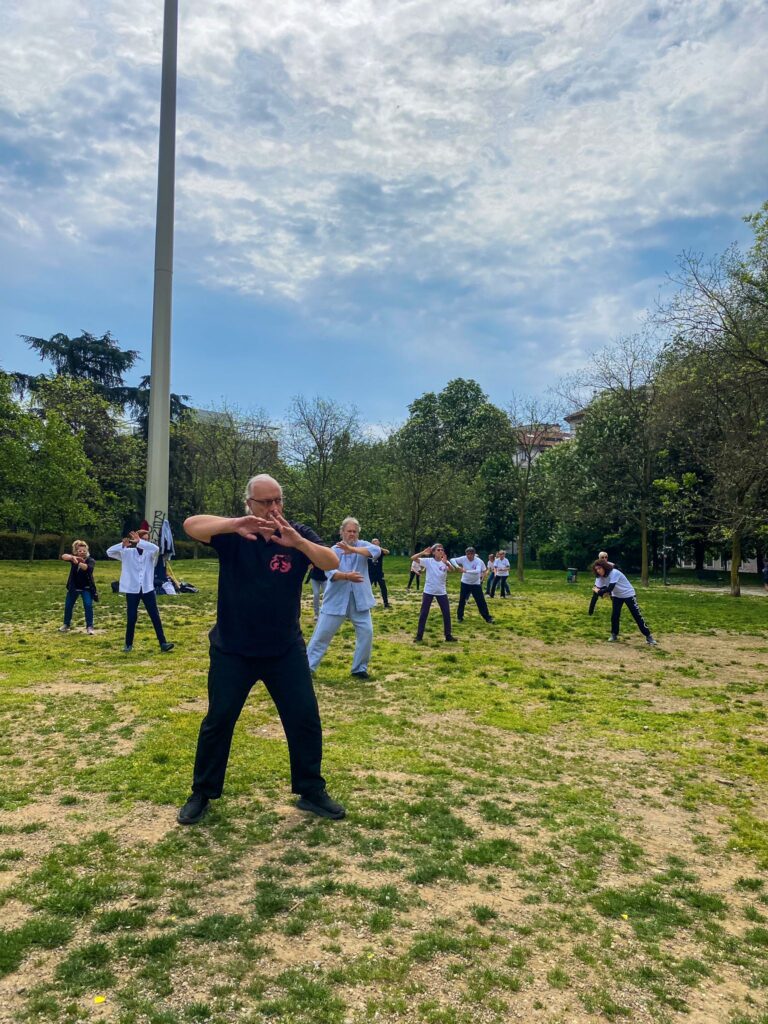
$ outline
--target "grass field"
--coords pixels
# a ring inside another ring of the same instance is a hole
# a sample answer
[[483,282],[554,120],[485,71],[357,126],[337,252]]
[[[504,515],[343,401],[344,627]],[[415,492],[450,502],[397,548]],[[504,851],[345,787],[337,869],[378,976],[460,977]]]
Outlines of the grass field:
[[[394,608],[374,610],[375,640],[370,682],[349,678],[353,633],[344,627],[315,681],[325,729],[325,770],[331,793],[348,805],[348,819],[335,824],[296,811],[287,786],[287,751],[272,705],[261,688],[254,690],[237,730],[224,797],[199,827],[181,829],[174,813],[188,793],[196,733],[206,705],[207,632],[214,614],[216,562],[180,562],[181,572],[201,593],[160,602],[173,653],[161,656],[142,610],[133,655],[122,654],[124,604],[107,586],[117,567],[98,563],[97,635],[86,637],[79,606],[72,633],[59,635],[67,567],[60,563],[2,563],[0,714],[0,1021],[42,1022],[318,1024],[653,1021],[698,1024],[766,1024],[768,1017],[767,755],[768,599],[653,586],[638,597],[661,647],[648,649],[627,616],[621,645],[609,646],[607,601],[588,619],[589,579],[568,587],[564,573],[535,573],[492,608],[497,623],[487,627],[470,605],[456,645],[444,645],[434,608],[422,647],[413,644],[419,596],[404,591],[407,562],[391,558],[387,571]],[[305,588],[305,628],[311,630],[309,588]]]

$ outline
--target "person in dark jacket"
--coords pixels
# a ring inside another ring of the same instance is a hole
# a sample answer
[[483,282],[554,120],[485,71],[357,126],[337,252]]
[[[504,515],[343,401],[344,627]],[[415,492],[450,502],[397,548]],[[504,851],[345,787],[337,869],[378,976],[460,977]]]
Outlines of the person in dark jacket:
[[63,553],[60,558],[70,563],[70,571],[66,586],[67,592],[65,603],[63,624],[58,630],[63,633],[70,631],[73,611],[78,598],[82,599],[84,608],[87,634],[94,635],[94,620],[93,603],[96,590],[93,575],[95,561],[90,555],[88,544],[81,540],[75,540],[72,545],[72,553]]
[[389,608],[388,593],[387,586],[384,575],[384,569],[383,565],[384,557],[390,553],[389,550],[381,546],[380,540],[373,537],[371,543],[381,549],[381,555],[376,559],[372,559],[369,564],[369,578],[372,587],[379,586],[384,608]]

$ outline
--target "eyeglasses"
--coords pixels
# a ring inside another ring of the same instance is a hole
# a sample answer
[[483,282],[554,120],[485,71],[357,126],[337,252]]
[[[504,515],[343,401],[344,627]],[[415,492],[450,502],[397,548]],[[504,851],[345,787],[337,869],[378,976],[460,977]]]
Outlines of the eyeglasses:
[[265,507],[274,506],[281,506],[283,503],[283,497],[276,497],[263,499],[251,498],[253,497],[247,499],[247,503],[260,505]]

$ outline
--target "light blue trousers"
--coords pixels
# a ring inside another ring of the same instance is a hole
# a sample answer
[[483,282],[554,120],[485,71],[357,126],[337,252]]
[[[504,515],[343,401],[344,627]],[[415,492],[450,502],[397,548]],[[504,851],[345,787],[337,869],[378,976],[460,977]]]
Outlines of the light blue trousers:
[[314,672],[324,656],[334,636],[345,620],[349,619],[354,625],[356,636],[356,643],[352,667],[352,673],[366,671],[371,654],[373,638],[373,628],[370,610],[358,611],[350,601],[345,615],[337,615],[328,613],[321,607],[319,618],[313,634],[307,648],[307,652],[310,668]]

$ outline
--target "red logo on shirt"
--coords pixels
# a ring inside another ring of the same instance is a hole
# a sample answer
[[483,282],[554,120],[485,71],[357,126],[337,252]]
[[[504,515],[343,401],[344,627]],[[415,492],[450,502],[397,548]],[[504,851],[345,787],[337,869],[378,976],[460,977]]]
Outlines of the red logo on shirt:
[[271,571],[276,572],[286,573],[290,571],[292,566],[290,557],[283,554],[275,554],[272,558],[269,564]]

